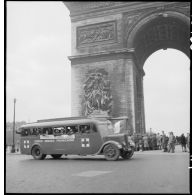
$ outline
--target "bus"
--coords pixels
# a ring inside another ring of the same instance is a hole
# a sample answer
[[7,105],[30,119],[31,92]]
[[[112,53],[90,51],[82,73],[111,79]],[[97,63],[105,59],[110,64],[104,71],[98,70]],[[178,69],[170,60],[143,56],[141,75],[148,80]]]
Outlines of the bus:
[[84,155],[82,156],[91,155],[104,155],[107,160],[117,160],[120,156],[124,159],[129,159],[133,156],[134,150],[135,145],[131,138],[129,134],[125,132],[116,132],[113,123],[107,118],[102,118],[74,117],[70,117],[66,118],[54,119],[38,120],[37,122],[33,123],[26,124],[20,127],[17,131],[18,134],[20,134],[20,150],[22,154],[32,155],[34,159],[39,160],[43,160],[48,154],[55,159],[59,159],[63,155]]

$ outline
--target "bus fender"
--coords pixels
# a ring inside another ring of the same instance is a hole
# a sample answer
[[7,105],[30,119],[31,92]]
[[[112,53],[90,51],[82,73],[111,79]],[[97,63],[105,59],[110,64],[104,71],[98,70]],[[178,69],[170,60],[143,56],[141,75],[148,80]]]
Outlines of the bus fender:
[[117,149],[122,149],[122,145],[118,142],[114,141],[108,141],[104,143],[96,154],[100,154],[103,153],[103,150],[105,146],[109,144],[113,144],[119,148]]

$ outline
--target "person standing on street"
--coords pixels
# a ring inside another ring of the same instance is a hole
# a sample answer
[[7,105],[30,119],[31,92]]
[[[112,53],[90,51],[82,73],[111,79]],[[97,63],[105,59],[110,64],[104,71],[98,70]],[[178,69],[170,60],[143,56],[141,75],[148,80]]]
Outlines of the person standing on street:
[[152,137],[151,136],[153,135],[149,134],[148,136],[148,140],[149,150],[152,150]]
[[162,144],[162,151],[165,152],[167,151],[167,143],[166,136],[163,130],[162,132],[161,142]]
[[187,138],[186,136],[187,140],[187,144],[188,152],[190,152],[190,135],[191,134],[187,133]]
[[133,134],[132,138],[135,144],[135,151],[138,151],[138,139],[137,134]]
[[139,138],[139,151],[143,151],[143,137],[141,135]]
[[186,152],[186,139],[183,133],[181,136],[181,140],[180,138],[181,142],[182,152]]
[[161,150],[161,137],[159,133],[158,132],[156,137],[157,139],[157,149],[160,150]]
[[175,135],[174,137],[173,132],[170,132],[169,134],[168,147],[168,152],[174,153],[175,151]]
[[156,134],[153,134],[152,137],[152,150],[156,150],[157,148],[157,141]]
[[145,134],[143,138],[144,146],[144,151],[148,150],[149,149],[148,138],[147,134]]

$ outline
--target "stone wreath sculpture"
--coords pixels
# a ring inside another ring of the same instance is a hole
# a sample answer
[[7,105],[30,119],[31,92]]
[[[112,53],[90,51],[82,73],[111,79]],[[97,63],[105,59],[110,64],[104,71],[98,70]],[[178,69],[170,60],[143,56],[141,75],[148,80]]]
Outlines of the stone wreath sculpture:
[[95,72],[90,72],[88,73],[88,77],[84,83],[83,87],[84,91],[84,114],[87,115],[92,114],[94,110],[103,111],[107,111],[109,115],[110,111],[111,113],[112,103],[112,97],[110,89],[110,81],[107,79],[106,78],[108,74],[105,70],[101,69],[97,70],[93,71]]

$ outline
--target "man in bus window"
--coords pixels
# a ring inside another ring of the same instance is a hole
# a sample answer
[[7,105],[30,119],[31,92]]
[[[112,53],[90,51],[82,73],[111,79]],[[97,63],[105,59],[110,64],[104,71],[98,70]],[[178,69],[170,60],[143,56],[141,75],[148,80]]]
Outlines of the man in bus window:
[[36,135],[39,135],[40,134],[40,130],[38,129],[36,129]]
[[27,137],[28,133],[28,129],[25,129],[25,134]]
[[67,127],[67,134],[70,135],[74,134],[74,132],[72,128],[71,127]]
[[29,132],[31,136],[32,134],[33,136],[33,129],[32,128],[28,129],[31,131]]
[[90,133],[90,127],[91,126],[87,125],[85,127],[85,133]]
[[33,128],[33,135],[37,135],[36,128]]
[[88,125],[83,125],[81,129],[81,132],[84,133],[90,133],[90,126]]
[[78,126],[74,126],[74,133],[78,133]]

